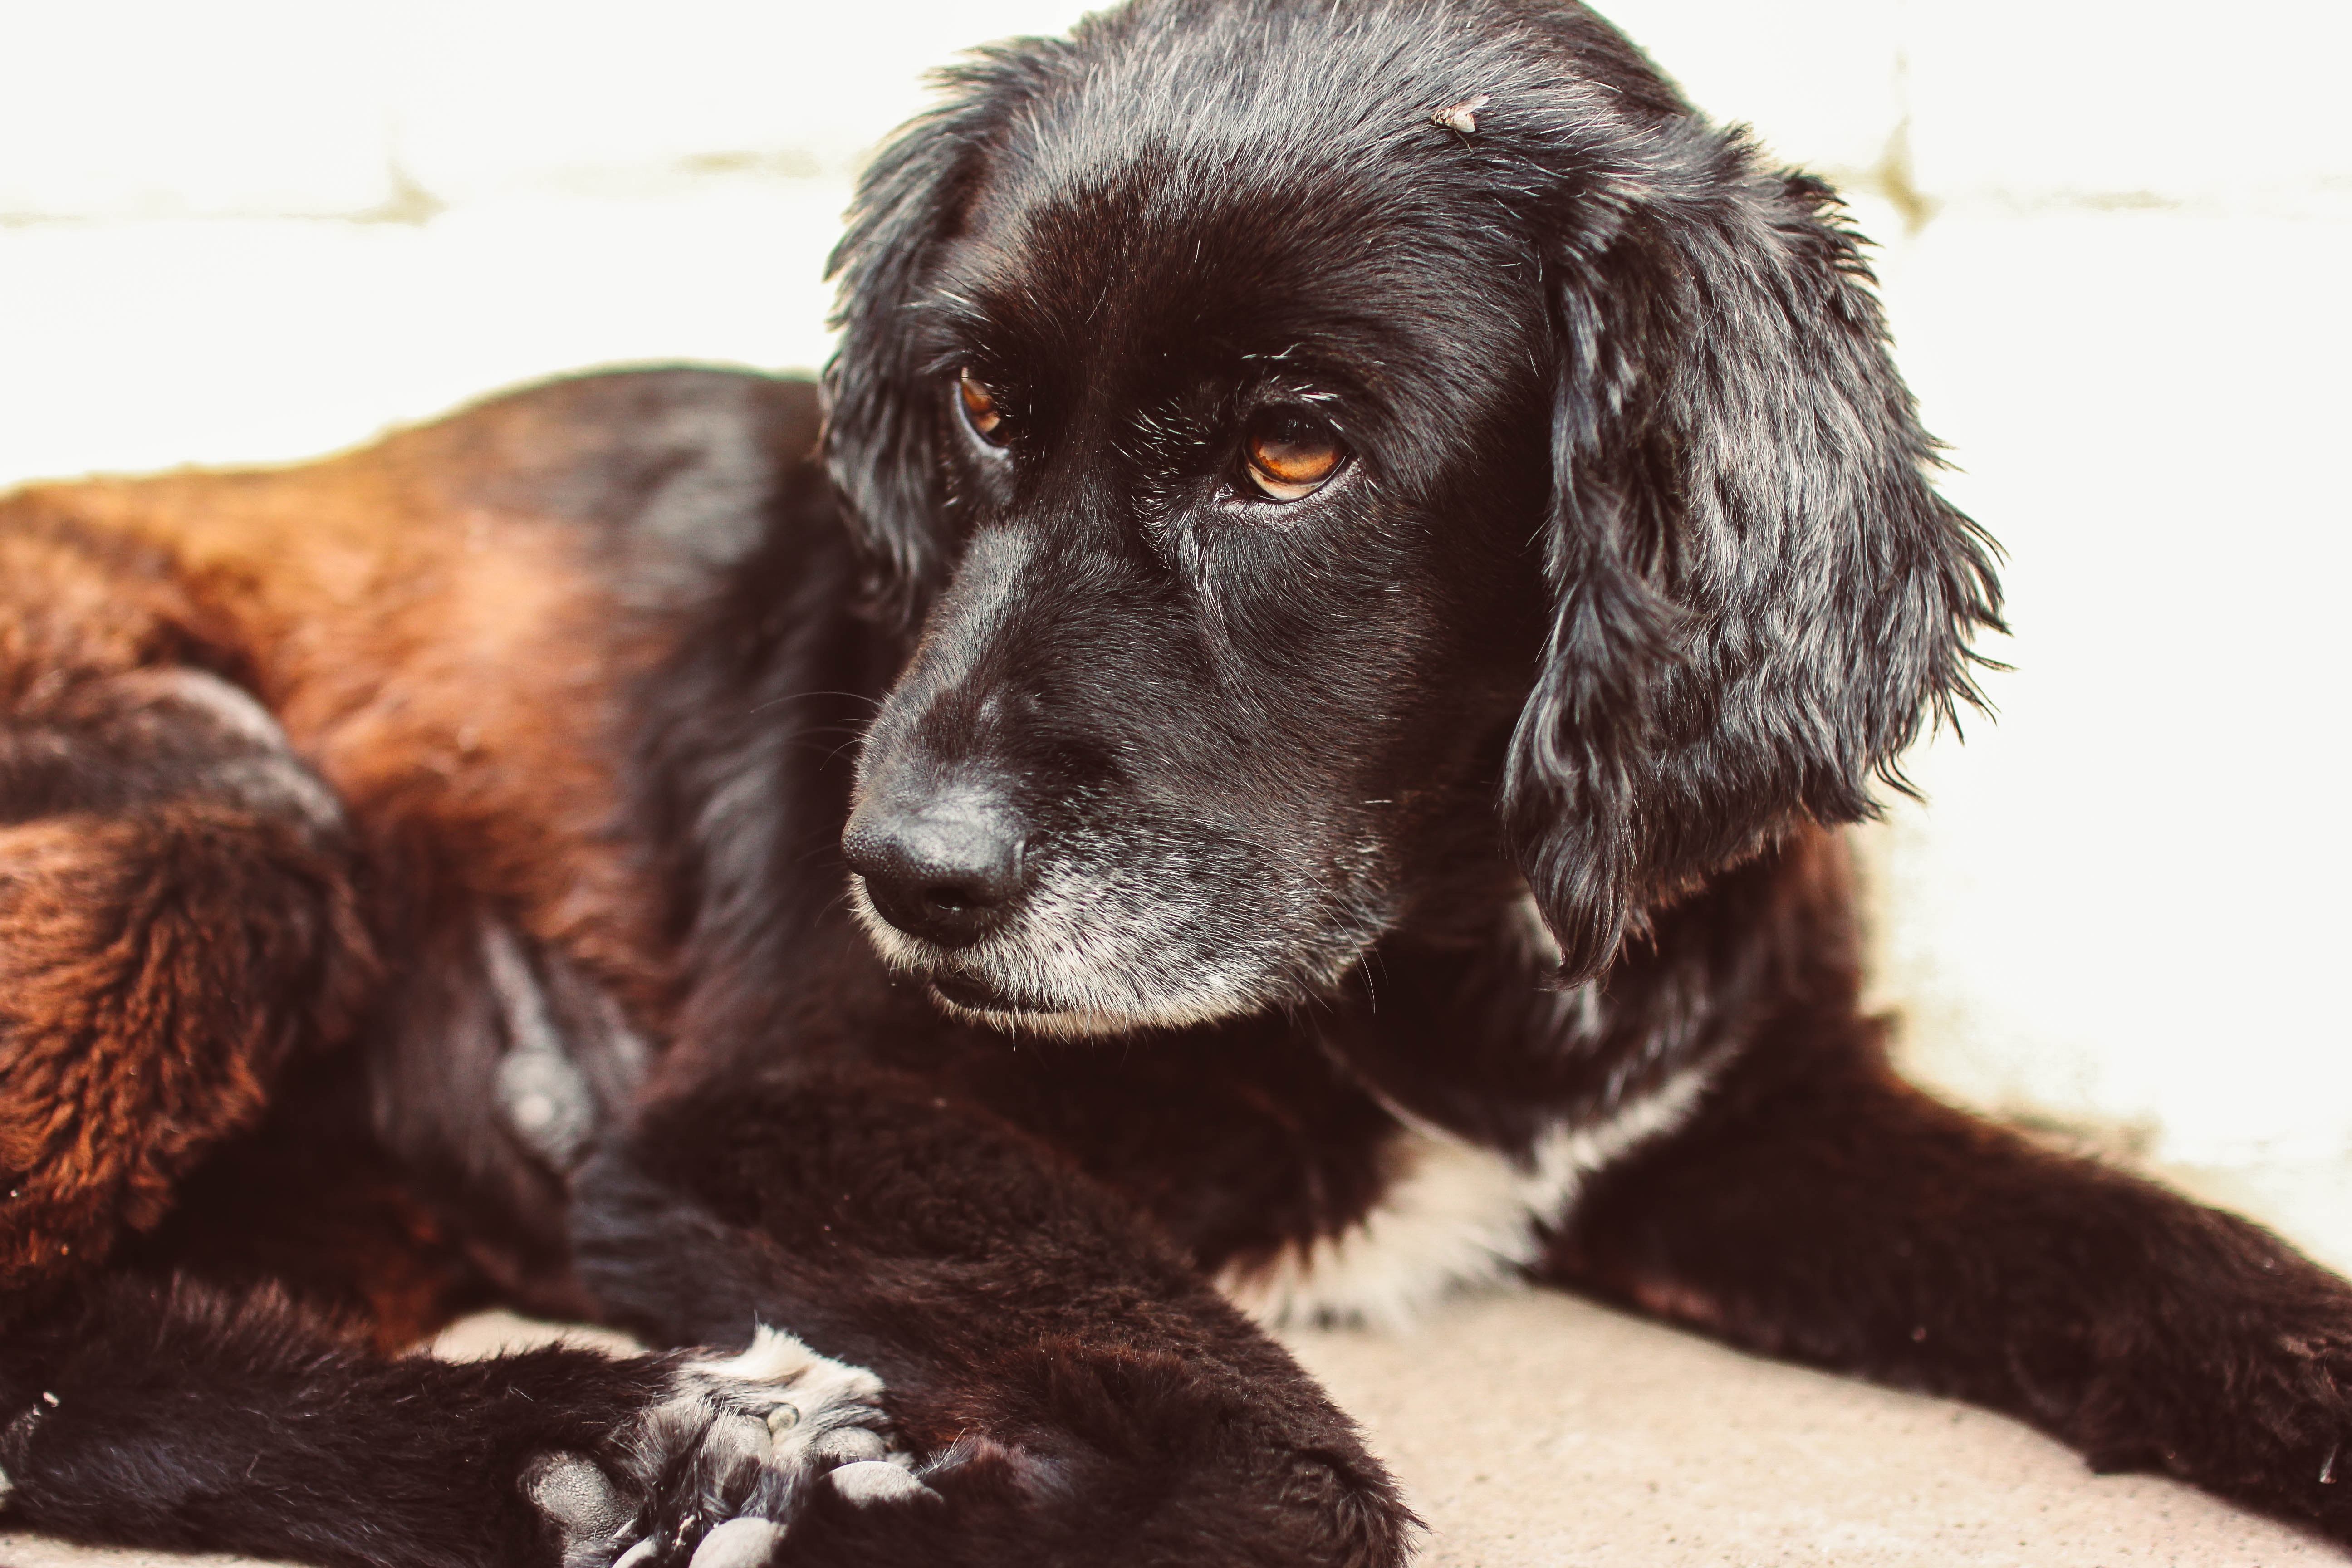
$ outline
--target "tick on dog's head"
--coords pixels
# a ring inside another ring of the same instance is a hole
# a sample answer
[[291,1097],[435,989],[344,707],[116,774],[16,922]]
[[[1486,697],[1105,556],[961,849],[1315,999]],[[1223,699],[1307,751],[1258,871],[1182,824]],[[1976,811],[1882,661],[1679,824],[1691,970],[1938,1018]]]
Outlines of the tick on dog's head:
[[1580,8],[1495,0],[1144,0],[1055,39],[999,47],[949,75],[950,97],[877,161],[840,249],[842,348],[827,374],[831,468],[885,586],[920,627],[909,666],[868,734],[846,849],[876,940],[956,1008],[1027,1027],[1082,1033],[1215,1018],[1324,994],[1376,941],[1445,900],[1524,875],[1574,981],[1601,972],[1647,910],[1801,819],[1854,821],[1923,721],[1969,697],[1968,639],[1998,608],[1983,540],[1927,482],[1933,449],[1889,361],[1867,274],[1824,186],[1761,167],[1746,140],[1700,121],[1621,38]]

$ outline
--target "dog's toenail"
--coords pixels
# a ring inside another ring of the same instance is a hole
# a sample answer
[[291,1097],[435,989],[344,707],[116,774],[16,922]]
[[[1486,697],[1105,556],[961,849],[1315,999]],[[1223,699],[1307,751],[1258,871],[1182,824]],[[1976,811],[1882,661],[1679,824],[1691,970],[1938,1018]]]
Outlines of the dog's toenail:
[[879,1435],[867,1428],[851,1426],[837,1428],[819,1436],[811,1446],[814,1455],[842,1464],[880,1459],[887,1452],[887,1445]]
[[718,1525],[703,1539],[690,1560],[689,1568],[758,1568],[766,1563],[782,1531],[780,1526],[767,1520],[741,1517]]
[[862,1460],[846,1464],[828,1473],[836,1490],[848,1501],[861,1508],[907,1501],[937,1495],[901,1466],[880,1460]]

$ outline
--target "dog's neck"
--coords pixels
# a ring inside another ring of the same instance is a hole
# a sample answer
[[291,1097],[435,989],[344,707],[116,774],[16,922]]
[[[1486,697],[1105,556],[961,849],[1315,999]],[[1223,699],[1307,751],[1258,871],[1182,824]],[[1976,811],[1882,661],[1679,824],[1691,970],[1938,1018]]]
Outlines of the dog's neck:
[[[1848,868],[1841,837],[1808,825],[1654,914],[1601,977],[1564,986],[1524,883],[1489,901],[1477,921],[1459,908],[1426,926],[1403,928],[1368,954],[1341,1005],[1311,1018],[1325,1049],[1399,1112],[1496,1148],[1523,1151],[1558,1123],[1595,1121],[1669,1079],[1737,1048],[1780,1008],[1850,994],[1858,987]],[[1482,940],[1465,941],[1475,923]]]

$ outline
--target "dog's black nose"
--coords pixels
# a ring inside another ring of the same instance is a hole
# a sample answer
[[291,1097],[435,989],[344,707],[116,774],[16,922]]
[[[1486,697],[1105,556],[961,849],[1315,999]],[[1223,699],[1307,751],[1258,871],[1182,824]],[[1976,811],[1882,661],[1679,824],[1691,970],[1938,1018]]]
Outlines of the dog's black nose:
[[907,810],[869,800],[852,816],[842,843],[849,867],[862,877],[876,908],[894,927],[950,949],[970,945],[1005,919],[1025,885],[1024,823],[1009,805],[992,795],[960,791]]

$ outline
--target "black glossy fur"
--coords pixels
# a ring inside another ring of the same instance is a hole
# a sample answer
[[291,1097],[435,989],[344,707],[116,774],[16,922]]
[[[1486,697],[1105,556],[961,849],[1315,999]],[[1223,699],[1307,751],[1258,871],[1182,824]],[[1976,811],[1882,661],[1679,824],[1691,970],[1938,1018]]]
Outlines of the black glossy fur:
[[[1934,1104],[1893,1077],[1859,991],[1840,843],[1920,728],[1970,698],[1969,639],[1998,612],[1985,541],[1942,500],[1856,247],[1827,190],[1707,123],[1589,12],[1511,0],[1148,0],[1055,39],[983,52],[872,169],[840,255],[844,324],[821,473],[812,388],[719,372],[651,372],[549,384],[310,470],[33,491],[0,505],[22,587],[0,605],[0,973],[29,977],[0,1003],[0,1162],[45,1128],[91,1126],[73,1183],[26,1163],[0,1303],[0,1469],[15,1520],[87,1538],[393,1564],[614,1563],[1395,1564],[1412,1523],[1349,1422],[1213,1282],[1246,1295],[1366,1219],[1433,1149],[1507,1162],[1550,1207],[1526,1215],[1523,1271],[1779,1353],[2007,1409],[2115,1467],[2158,1467],[2352,1542],[2336,1459],[2352,1428],[2352,1289],[2248,1224]],[[742,1348],[762,1324],[880,1377],[879,1397],[574,1350],[447,1367],[380,1348],[490,1297],[624,1325],[655,1346]],[[1252,488],[1246,432],[1270,408],[1325,420],[1349,458],[1314,494],[1277,503]],[[923,910],[920,895],[977,843],[1012,889]],[[173,1068],[175,1143],[134,1112],[156,1066]],[[968,374],[1005,422],[982,438],[958,385]],[[363,598],[333,597],[356,555],[383,562]],[[91,909],[150,941],[80,935]],[[261,694],[281,733],[220,696]]]

